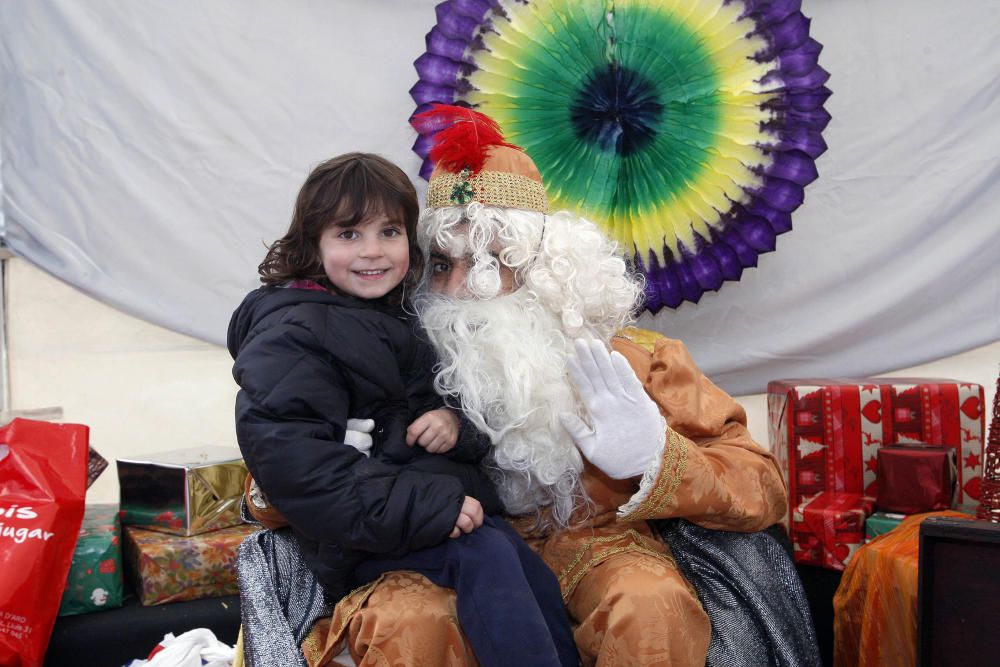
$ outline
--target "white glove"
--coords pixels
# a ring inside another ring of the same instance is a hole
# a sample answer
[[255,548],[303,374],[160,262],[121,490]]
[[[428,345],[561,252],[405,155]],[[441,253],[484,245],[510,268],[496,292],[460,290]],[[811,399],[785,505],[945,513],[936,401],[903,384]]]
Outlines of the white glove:
[[617,352],[609,352],[602,342],[577,339],[574,343],[577,355],[569,359],[568,367],[570,377],[590,417],[591,428],[575,414],[561,413],[560,421],[584,456],[607,475],[615,479],[625,479],[641,475],[652,466],[662,450],[666,437],[666,424],[656,405],[646,393],[641,383],[625,358]]
[[374,428],[374,420],[370,419],[348,419],[346,425],[346,430],[344,439],[344,443],[353,447],[366,456],[370,456],[370,452],[373,442],[371,435],[370,435]]

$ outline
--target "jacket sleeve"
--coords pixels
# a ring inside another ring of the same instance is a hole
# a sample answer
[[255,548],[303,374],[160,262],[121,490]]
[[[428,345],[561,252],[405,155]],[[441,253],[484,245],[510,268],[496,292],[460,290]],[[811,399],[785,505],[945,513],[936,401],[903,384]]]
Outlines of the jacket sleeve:
[[669,427],[662,453],[640,481],[638,492],[619,511],[619,517],[626,521],[662,518],[683,518],[707,528],[736,531],[753,531],[765,529],[782,518],[787,508],[787,495],[781,471],[773,455],[755,443],[747,431],[745,412],[735,400],[712,383],[695,364],[685,346],[679,341],[661,338],[655,344],[652,356],[634,344],[616,340],[615,349],[624,354],[643,381],[646,391],[657,404]]
[[438,454],[425,454],[408,463],[406,467],[438,474],[445,474],[460,481],[466,495],[476,499],[480,502],[486,514],[500,514],[504,509],[494,483],[480,466],[473,464],[459,462]]
[[478,429],[465,415],[460,409],[455,409],[459,422],[459,428],[456,446],[444,454],[449,458],[456,461],[468,463],[480,463],[489,451],[491,446],[490,438]]
[[397,554],[442,542],[454,527],[464,496],[460,482],[447,476],[406,470],[368,458],[342,442],[350,405],[349,386],[312,330],[296,324],[281,323],[262,331],[247,342],[237,355],[233,375],[241,388],[236,401],[237,438],[249,469],[271,502],[299,532],[311,539],[375,553]]

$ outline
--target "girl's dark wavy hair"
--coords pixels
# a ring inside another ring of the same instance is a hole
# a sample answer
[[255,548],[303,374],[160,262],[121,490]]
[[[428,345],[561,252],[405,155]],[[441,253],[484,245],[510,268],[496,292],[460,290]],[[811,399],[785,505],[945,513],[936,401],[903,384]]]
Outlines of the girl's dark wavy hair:
[[391,302],[400,303],[405,289],[414,287],[422,272],[423,259],[417,243],[416,227],[419,211],[419,206],[414,186],[404,172],[391,162],[377,155],[366,153],[352,152],[330,159],[314,168],[299,191],[291,223],[285,235],[271,244],[257,270],[264,285],[279,286],[294,280],[312,280],[331,290],[337,291],[325,274],[319,249],[320,236],[330,224],[345,228],[356,226],[371,216],[382,214],[402,225],[406,231],[409,249],[409,270],[402,283],[386,296]]

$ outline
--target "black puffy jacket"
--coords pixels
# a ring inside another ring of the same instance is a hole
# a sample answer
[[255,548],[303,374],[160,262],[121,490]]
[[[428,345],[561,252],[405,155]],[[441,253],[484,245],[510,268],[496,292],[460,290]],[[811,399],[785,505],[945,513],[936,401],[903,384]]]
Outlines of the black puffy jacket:
[[[236,426],[238,442],[250,472],[275,507],[289,520],[311,569],[333,595],[342,595],[351,584],[351,571],[366,553],[396,556],[444,541],[454,526],[465,494],[478,498],[489,514],[501,509],[493,486],[475,464],[485,453],[489,442],[463,421],[458,446],[446,455],[428,454],[421,448],[405,446],[405,427],[423,412],[444,406],[432,388],[433,353],[401,310],[391,310],[381,304],[319,290],[266,287],[251,292],[233,314],[228,331],[228,348],[235,361],[233,374],[241,389],[236,398]],[[375,419],[374,447],[370,459],[343,442],[347,417]]]

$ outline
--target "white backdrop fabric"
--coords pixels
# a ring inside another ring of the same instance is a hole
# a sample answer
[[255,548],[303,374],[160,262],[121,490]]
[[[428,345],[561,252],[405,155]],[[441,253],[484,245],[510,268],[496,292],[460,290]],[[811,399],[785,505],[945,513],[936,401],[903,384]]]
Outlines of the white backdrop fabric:
[[[434,25],[434,0],[131,2],[0,2],[0,163],[3,200],[2,235],[12,251],[107,304],[180,332],[222,344],[230,312],[256,283],[256,268],[267,244],[285,232],[296,192],[309,169],[323,159],[351,150],[379,152],[400,164],[417,181],[418,158],[409,150],[415,136],[406,121],[414,106],[406,92],[417,79],[411,62],[424,51],[424,34]],[[812,18],[812,35],[825,46],[819,63],[831,73],[829,151],[818,160],[820,179],[806,189],[806,203],[793,216],[794,228],[740,280],[679,309],[641,317],[640,324],[686,341],[705,372],[734,394],[763,392],[769,378],[877,373],[927,362],[1000,339],[1000,16],[994,0],[845,0],[805,0],[803,12]]]

